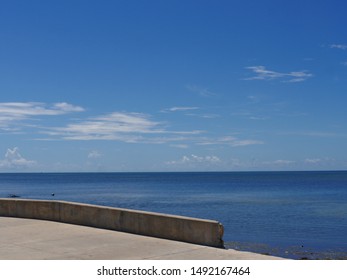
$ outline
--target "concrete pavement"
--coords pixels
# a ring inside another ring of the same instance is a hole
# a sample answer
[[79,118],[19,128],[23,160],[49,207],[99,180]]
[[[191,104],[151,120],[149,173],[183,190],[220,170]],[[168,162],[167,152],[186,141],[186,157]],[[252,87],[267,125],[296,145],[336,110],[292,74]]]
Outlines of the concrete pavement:
[[245,260],[273,260],[281,258],[241,251],[221,249],[175,241],[144,236],[131,234],[109,230],[41,220],[28,219],[4,217],[0,217],[0,260],[42,260],[46,259],[69,260],[124,260],[128,259],[135,260],[153,259],[162,260]]

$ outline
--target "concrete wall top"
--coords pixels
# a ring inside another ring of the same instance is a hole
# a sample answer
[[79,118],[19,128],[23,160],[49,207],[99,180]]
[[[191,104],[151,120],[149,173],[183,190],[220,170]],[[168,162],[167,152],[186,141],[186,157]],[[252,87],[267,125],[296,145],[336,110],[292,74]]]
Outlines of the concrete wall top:
[[201,219],[151,212],[86,204],[62,201],[48,200],[37,200],[5,198],[0,200],[0,216],[27,218],[48,220],[113,230],[156,237],[210,246],[217,247],[223,247],[223,227],[218,221]]

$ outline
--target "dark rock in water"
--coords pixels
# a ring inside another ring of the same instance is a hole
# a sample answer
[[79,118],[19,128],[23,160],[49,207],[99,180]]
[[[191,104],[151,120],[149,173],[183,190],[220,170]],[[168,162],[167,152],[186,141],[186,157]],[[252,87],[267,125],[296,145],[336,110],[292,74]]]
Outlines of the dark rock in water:
[[17,198],[21,196],[14,194],[13,194],[9,194],[8,197],[11,198]]

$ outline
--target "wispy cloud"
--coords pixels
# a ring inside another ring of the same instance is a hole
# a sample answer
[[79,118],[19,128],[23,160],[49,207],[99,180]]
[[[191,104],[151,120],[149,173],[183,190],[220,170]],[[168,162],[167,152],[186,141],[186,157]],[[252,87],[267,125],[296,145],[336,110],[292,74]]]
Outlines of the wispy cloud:
[[182,149],[187,149],[189,146],[186,144],[172,144],[169,146]]
[[[37,140],[44,140],[49,141],[64,140],[69,141],[78,140],[83,141],[98,140],[119,141],[129,143],[134,143],[167,144],[173,147],[184,149],[192,145],[216,145],[237,147],[263,144],[262,141],[251,139],[243,139],[232,136],[206,136],[209,131],[197,130],[174,130],[170,128],[168,123],[154,120],[150,115],[133,112],[113,112],[108,114],[69,121],[57,126],[51,126],[40,123],[37,125],[31,125],[27,122],[34,119],[40,121],[39,117],[46,116],[52,116],[85,111],[82,107],[73,105],[66,103],[58,103],[51,105],[35,102],[29,102],[27,103],[0,103],[0,129],[9,133],[24,132],[23,127],[30,126],[35,134],[41,134],[41,137],[32,137]],[[200,109],[197,107],[185,107],[172,107],[166,110],[173,112],[188,112]],[[87,155],[90,159],[99,157],[101,155],[96,151],[92,151]],[[216,117],[215,115],[203,116],[208,118]]]
[[190,91],[199,94],[201,96],[205,97],[209,97],[216,96],[217,94],[213,92],[206,88],[195,85],[187,85],[186,88]]
[[0,116],[9,116],[15,118],[24,118],[28,116],[49,115],[57,115],[64,114],[72,112],[80,112],[85,110],[81,107],[72,105],[64,102],[62,103],[56,103],[49,107],[46,103],[33,102],[11,102],[7,103],[0,103]]
[[82,107],[69,104],[64,102],[60,103],[56,103],[52,105],[48,105],[44,103],[36,102],[10,102],[8,103],[0,103],[0,129],[8,130],[14,122],[22,121],[25,120],[40,116],[52,116],[84,111]]
[[305,163],[314,164],[318,164],[322,162],[323,160],[319,158],[308,158],[304,160]]
[[301,82],[306,80],[314,75],[305,70],[301,71],[295,71],[287,73],[285,73],[269,70],[266,69],[265,66],[251,66],[245,68],[251,71],[256,75],[248,78],[245,78],[245,80],[273,80],[278,79],[282,81],[283,82]]
[[99,151],[95,150],[91,151],[90,151],[88,155],[89,160],[90,159],[94,159],[99,158],[101,157],[101,153]]
[[334,132],[322,131],[294,131],[290,132],[282,132],[279,134],[286,135],[295,135],[313,137],[322,137],[320,138],[330,137],[334,138],[335,137],[347,137],[345,136],[347,135]]
[[212,119],[220,117],[220,115],[213,113],[196,113],[195,111],[201,110],[201,108],[200,107],[196,107],[190,106],[192,107],[186,106],[187,107],[181,106],[183,107],[175,107],[167,108],[160,111],[163,113],[172,113],[179,112],[183,113],[187,116],[197,117],[199,118]]
[[173,107],[165,109],[164,109],[160,112],[170,112],[185,111],[190,111],[199,109],[199,107]]
[[187,116],[197,117],[199,118],[208,119],[212,119],[219,118],[220,116],[219,114],[209,113],[198,114],[188,113]]
[[81,112],[85,110],[85,109],[79,106],[77,106],[64,102],[60,102],[62,103],[55,103],[52,108],[56,113],[57,114],[63,114],[73,112]]
[[[119,112],[114,112],[109,114],[90,118],[86,120],[73,123],[71,123],[63,127],[55,127],[49,128],[41,132],[54,138],[66,140],[116,140],[131,143],[135,143],[139,142],[146,143],[164,143],[185,140],[183,136],[196,135],[202,133],[201,131],[171,131],[166,129],[163,123],[154,121],[147,115],[139,113]],[[172,137],[172,135],[178,135],[179,137],[176,136]]]
[[12,169],[21,168],[27,168],[36,165],[36,162],[32,160],[25,159],[19,152],[18,146],[13,148],[8,148],[6,152],[3,160],[0,160],[0,168]]
[[328,46],[331,48],[343,50],[347,50],[347,45],[341,44],[332,44]]
[[52,136],[56,136],[66,140],[122,140],[128,142],[132,142],[139,138],[139,134],[146,134],[155,132],[160,133],[161,131],[158,127],[159,123],[149,120],[147,116],[137,113],[129,113],[115,112],[110,114],[91,118],[87,120],[69,124],[64,127],[56,127],[50,128],[43,132]]
[[337,159],[326,157],[322,157],[324,158],[307,158],[303,160],[303,162],[306,166],[315,167],[321,168],[322,167],[324,168],[328,167],[335,166],[338,161],[335,160]]
[[295,163],[295,161],[290,160],[286,160],[281,159],[277,160],[276,160],[272,162],[273,164],[278,165],[290,165]]
[[282,159],[279,159],[275,160],[259,162],[258,164],[258,167],[269,167],[274,169],[281,168],[288,168],[293,166],[297,164],[297,162],[292,160]]
[[251,139],[240,139],[233,136],[226,136],[216,139],[208,139],[197,144],[202,145],[228,145],[233,147],[237,147],[253,145],[260,145],[265,143],[262,141]]

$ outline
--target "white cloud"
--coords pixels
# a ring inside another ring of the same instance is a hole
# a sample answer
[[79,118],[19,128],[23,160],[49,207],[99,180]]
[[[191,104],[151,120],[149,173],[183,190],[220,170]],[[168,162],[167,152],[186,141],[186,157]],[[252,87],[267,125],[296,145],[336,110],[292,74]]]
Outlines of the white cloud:
[[344,162],[340,162],[337,160],[333,158],[328,157],[324,157],[322,158],[307,158],[303,160],[303,163],[307,166],[311,168],[316,168],[329,170],[330,169],[335,169],[334,167],[341,165],[346,165],[346,163]]
[[250,102],[255,103],[259,103],[260,101],[260,97],[254,95],[250,95],[248,96],[247,97],[247,98]]
[[211,92],[211,91],[206,88],[201,87],[194,85],[188,85],[186,88],[192,92],[199,94],[201,96],[205,97],[209,97],[216,96],[216,93]]
[[13,123],[33,118],[39,116],[49,116],[60,115],[69,113],[74,112],[80,112],[85,110],[81,107],[69,104],[64,102],[62,103],[56,103],[51,106],[44,103],[36,102],[10,102],[8,103],[0,103],[0,128],[6,130],[13,125]]
[[171,108],[170,108],[162,110],[162,112],[169,112],[184,111],[196,110],[200,108],[198,107],[173,107]]
[[99,151],[95,150],[94,150],[90,152],[89,152],[88,157],[89,159],[93,159],[100,158],[101,157],[101,153]]
[[186,144],[172,144],[169,146],[182,149],[187,149],[189,146]]
[[[144,114],[138,113],[114,112],[110,114],[91,118],[85,121],[82,121],[69,124],[64,127],[56,127],[48,128],[42,132],[56,138],[66,140],[116,140],[131,143],[135,143],[139,142],[144,143],[164,143],[185,140],[185,138],[179,137],[171,137],[167,135],[196,135],[202,133],[201,131],[170,131],[165,129],[162,123],[151,120],[150,117]],[[164,137],[158,137],[154,135],[164,135]]]
[[308,158],[304,160],[305,163],[314,164],[318,164],[322,162],[322,159],[316,158]]
[[245,146],[254,145],[260,145],[265,143],[262,141],[250,139],[239,139],[233,136],[226,136],[215,140],[208,140],[197,143],[200,145],[229,145],[233,147]]
[[347,50],[347,45],[341,44],[332,44],[331,43],[330,48],[334,48],[343,50]]
[[281,159],[273,161],[273,164],[278,165],[290,165],[295,163],[295,161],[290,160],[286,160]]
[[262,141],[248,139],[240,140],[235,139],[235,140],[230,141],[230,145],[234,147],[243,146],[256,145],[260,145],[265,143]]
[[251,120],[262,121],[270,119],[268,118],[270,117],[260,116],[250,116],[249,119]]
[[12,102],[8,103],[0,103],[0,116],[11,116],[15,118],[26,118],[27,116],[50,115],[58,115],[67,113],[72,112],[77,112],[84,111],[83,107],[76,106],[66,103],[55,103],[50,108],[47,104],[38,102]]
[[270,80],[279,79],[284,82],[300,82],[304,81],[313,76],[312,74],[305,70],[303,71],[295,71],[287,73],[283,73],[270,70],[268,70],[263,66],[249,66],[251,67],[246,67],[246,69],[251,70],[255,75],[255,76],[248,78],[244,79],[247,80]]
[[220,115],[212,113],[209,113],[201,114],[191,112],[194,111],[201,109],[200,107],[190,107],[186,106],[188,107],[175,107],[167,108],[160,111],[163,113],[169,113],[180,112],[184,112],[186,116],[198,117],[201,118],[208,119],[212,119],[220,117]]
[[136,141],[140,136],[137,134],[153,133],[159,124],[150,120],[144,115],[137,113],[125,113],[115,112],[110,114],[92,118],[86,121],[77,122],[63,127],[52,128],[46,132],[47,134],[60,137],[67,140],[122,140],[128,142]]
[[199,117],[207,119],[213,119],[218,118],[221,116],[217,114],[204,114],[202,115],[198,115],[198,117]]
[[63,102],[61,103],[55,103],[53,106],[54,109],[58,112],[60,112],[60,114],[72,112],[81,112],[85,110],[82,107],[78,106],[77,106]]
[[19,150],[17,147],[11,148],[13,149],[8,148],[5,154],[5,155],[4,159],[0,161],[0,168],[11,168],[9,169],[16,168],[22,168],[31,167],[36,164],[36,162],[32,160],[25,159],[19,152]]
[[261,162],[259,166],[263,166],[265,167],[267,166],[273,168],[286,168],[294,166],[297,162],[290,160],[283,159],[279,159],[277,160],[269,161],[265,161]]
[[279,134],[288,135],[297,135],[301,136],[318,137],[323,137],[321,138],[328,137],[341,137],[346,135],[342,134],[341,134],[333,132],[317,131],[295,131],[291,132],[284,132]]
[[192,154],[193,155],[183,156],[181,159],[167,162],[165,163],[168,165],[209,165],[213,164],[212,165],[218,164],[222,162],[220,158],[214,155],[210,156],[199,156]]

